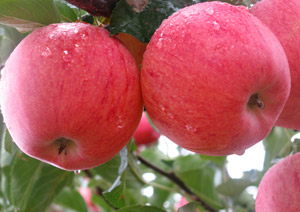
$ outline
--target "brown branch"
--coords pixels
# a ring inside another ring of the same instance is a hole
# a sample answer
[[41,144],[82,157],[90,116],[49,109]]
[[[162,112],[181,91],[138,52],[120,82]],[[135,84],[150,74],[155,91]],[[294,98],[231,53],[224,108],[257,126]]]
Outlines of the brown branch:
[[213,207],[209,205],[202,199],[198,196],[185,185],[184,182],[175,175],[174,172],[167,172],[164,170],[156,166],[143,158],[139,155],[137,155],[137,159],[143,164],[160,174],[166,177],[172,181],[177,185],[184,191],[191,196],[192,199],[196,201],[201,203],[203,207],[204,208],[210,212],[217,212],[217,210],[213,208]]
[[[107,200],[103,194],[103,192],[102,188],[101,188],[98,186],[96,186],[96,194],[102,197],[107,204],[113,209],[116,210],[120,209],[118,208],[113,205]],[[84,172],[88,178],[91,178],[89,179],[93,178],[93,176],[91,172],[89,171],[91,170],[84,170]]]

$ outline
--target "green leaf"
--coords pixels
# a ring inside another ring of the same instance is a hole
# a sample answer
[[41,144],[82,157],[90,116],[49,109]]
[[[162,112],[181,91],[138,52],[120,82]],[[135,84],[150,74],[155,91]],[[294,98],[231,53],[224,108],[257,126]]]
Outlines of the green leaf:
[[200,212],[199,208],[200,209],[204,209],[201,207],[201,203],[194,202],[190,202],[192,203],[189,203],[178,209],[178,212]]
[[131,34],[142,42],[149,42],[156,29],[161,25],[162,21],[172,14],[180,9],[193,4],[206,1],[204,0],[170,0],[166,1],[158,0],[151,0],[144,10],[139,13],[134,11],[132,7],[126,3],[126,0],[120,0],[117,5],[113,12],[111,22],[109,28],[111,34],[116,34],[120,32]]
[[10,166],[13,160],[15,155],[19,150],[15,143],[13,142],[11,137],[8,131],[5,127],[4,133],[2,134],[1,147],[1,164],[0,162],[1,167]]
[[62,21],[65,22],[74,22],[78,19],[76,11],[78,9],[71,8],[67,2],[60,0],[54,0],[54,2],[60,13]]
[[276,158],[282,158],[288,156],[292,151],[292,144],[290,140],[290,136],[291,138],[296,132],[286,129],[278,127],[274,127],[267,137],[263,140],[263,143],[266,151],[265,153],[264,168],[265,172],[267,170],[274,164],[273,161]]
[[52,0],[0,0],[0,23],[9,26],[14,27],[21,32],[27,32],[43,26],[48,25],[52,23],[56,23],[60,22],[60,15],[58,10],[55,6]]
[[71,172],[67,172],[54,167],[29,157],[24,154],[18,153],[14,161],[13,166],[11,170],[11,190],[12,202],[23,212],[35,212],[44,211],[50,204],[56,196],[62,189],[65,185],[71,182],[73,175]]
[[117,210],[117,212],[166,212],[166,211],[160,208],[152,206],[147,206],[135,205],[137,206],[133,206],[125,207],[121,209]]
[[24,35],[19,32],[14,28],[6,26],[0,24],[0,66],[3,65],[9,56],[10,54],[21,40],[24,38]]
[[78,191],[65,187],[56,198],[55,201],[55,203],[66,208],[73,210],[77,212],[88,212],[87,206],[83,198]]
[[215,186],[214,182],[215,170],[211,165],[211,161],[206,160],[202,159],[200,155],[191,155],[187,156],[181,157],[176,158],[174,165],[174,171],[175,175],[181,179],[188,187],[198,195],[211,206],[219,209],[223,208],[222,204],[218,196]]
[[103,194],[108,201],[113,205],[118,208],[121,208],[125,206],[124,185],[122,184],[113,189],[112,191],[106,192]]
[[229,196],[233,198],[237,197],[238,195],[242,193],[242,191],[249,186],[254,185],[255,183],[249,180],[245,179],[230,179],[228,180],[217,187],[217,191],[224,195]]

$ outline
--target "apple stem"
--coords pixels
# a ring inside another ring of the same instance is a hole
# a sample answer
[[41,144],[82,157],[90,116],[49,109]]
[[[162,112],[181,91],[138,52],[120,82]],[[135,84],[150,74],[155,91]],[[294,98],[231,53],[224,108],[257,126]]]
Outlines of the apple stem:
[[69,144],[73,141],[72,140],[62,137],[61,137],[57,139],[56,138],[55,143],[59,146],[58,149],[58,155],[60,155],[63,151],[64,155],[67,155],[67,153],[66,149],[68,145]]
[[259,97],[258,94],[253,94],[249,99],[248,103],[247,103],[250,108],[254,108],[252,107],[256,106],[260,109],[264,109],[265,107],[265,105]]

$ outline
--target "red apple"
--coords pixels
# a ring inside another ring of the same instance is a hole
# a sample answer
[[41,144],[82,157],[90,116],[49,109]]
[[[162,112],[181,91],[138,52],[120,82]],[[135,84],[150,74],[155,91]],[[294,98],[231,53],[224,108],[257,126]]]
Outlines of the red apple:
[[83,199],[84,199],[89,211],[92,212],[100,212],[100,210],[92,201],[92,192],[90,188],[86,187],[80,187],[79,189],[79,193],[82,195]]
[[149,122],[149,121],[145,112],[144,112],[142,116],[142,118],[138,126],[138,127],[133,136],[137,145],[148,145],[153,143],[157,141],[160,136],[160,134],[153,128]]
[[209,155],[226,155],[234,153],[241,154],[247,148],[253,145],[267,136],[281,112],[289,94],[290,86],[290,79],[288,63],[283,49],[276,37],[265,25],[245,9],[221,2],[208,2],[193,5],[180,10],[165,20],[155,33],[147,47],[142,64],[141,77],[142,92],[146,109],[151,119],[160,132],[179,145],[194,152]]
[[299,85],[300,77],[300,0],[263,0],[256,4],[250,9],[251,13],[257,17],[269,27],[277,37],[281,43],[286,53],[288,59],[291,75],[291,90],[289,98],[276,124],[277,125],[283,127],[294,129],[300,129],[300,83]]
[[14,141],[22,151],[31,156],[66,170],[78,170],[91,168],[99,165],[109,160],[125,146],[134,132],[139,122],[143,107],[139,81],[138,67],[128,50],[116,39],[110,37],[107,30],[90,25],[79,23],[63,23],[50,25],[35,31],[25,38],[16,48],[11,55],[2,71],[0,103],[5,122]]
[[261,181],[258,189],[258,193],[256,199],[256,212],[299,212],[300,204],[300,153],[298,153],[282,160],[269,169]]

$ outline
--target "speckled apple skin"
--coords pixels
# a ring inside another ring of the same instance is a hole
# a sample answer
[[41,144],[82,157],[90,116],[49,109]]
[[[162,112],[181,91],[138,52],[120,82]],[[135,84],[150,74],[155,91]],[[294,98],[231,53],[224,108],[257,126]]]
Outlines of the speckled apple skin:
[[149,121],[145,112],[144,112],[142,116],[141,120],[133,136],[137,145],[149,145],[155,142],[157,142],[160,135],[152,126],[149,122]]
[[[274,34],[245,8],[218,2],[210,2],[206,3],[200,3],[180,10],[165,20],[153,36],[145,51],[141,74],[141,82],[144,101],[149,116],[161,133],[182,147],[197,153],[209,155],[217,155],[242,154],[244,150],[258,142],[267,136],[278,117],[288,97],[290,88],[290,79],[288,63],[283,49]],[[264,104],[265,108],[249,107],[247,103],[253,94],[257,94],[259,98]]]
[[254,5],[250,10],[251,13],[257,17],[271,29],[281,43],[286,53],[288,60],[290,69],[291,77],[291,89],[289,98],[276,124],[277,125],[283,127],[294,129],[300,129],[300,88],[299,84],[300,80],[300,0],[264,0]]
[[[7,127],[14,141],[20,149],[28,155],[66,170],[78,170],[91,168],[106,162],[119,152],[126,144],[134,132],[140,120],[143,106],[139,78],[138,68],[133,58],[126,48],[116,39],[109,37],[108,31],[91,25],[79,23],[63,23],[50,25],[35,31],[28,36],[18,45],[9,58],[3,70],[0,88],[1,96],[0,100],[2,113]],[[58,155],[58,146],[54,140],[61,137],[73,140],[72,144],[67,146],[66,151]]]
[[267,171],[259,185],[258,192],[256,199],[256,212],[299,212],[300,206],[300,153],[298,153],[282,160],[276,164]]

